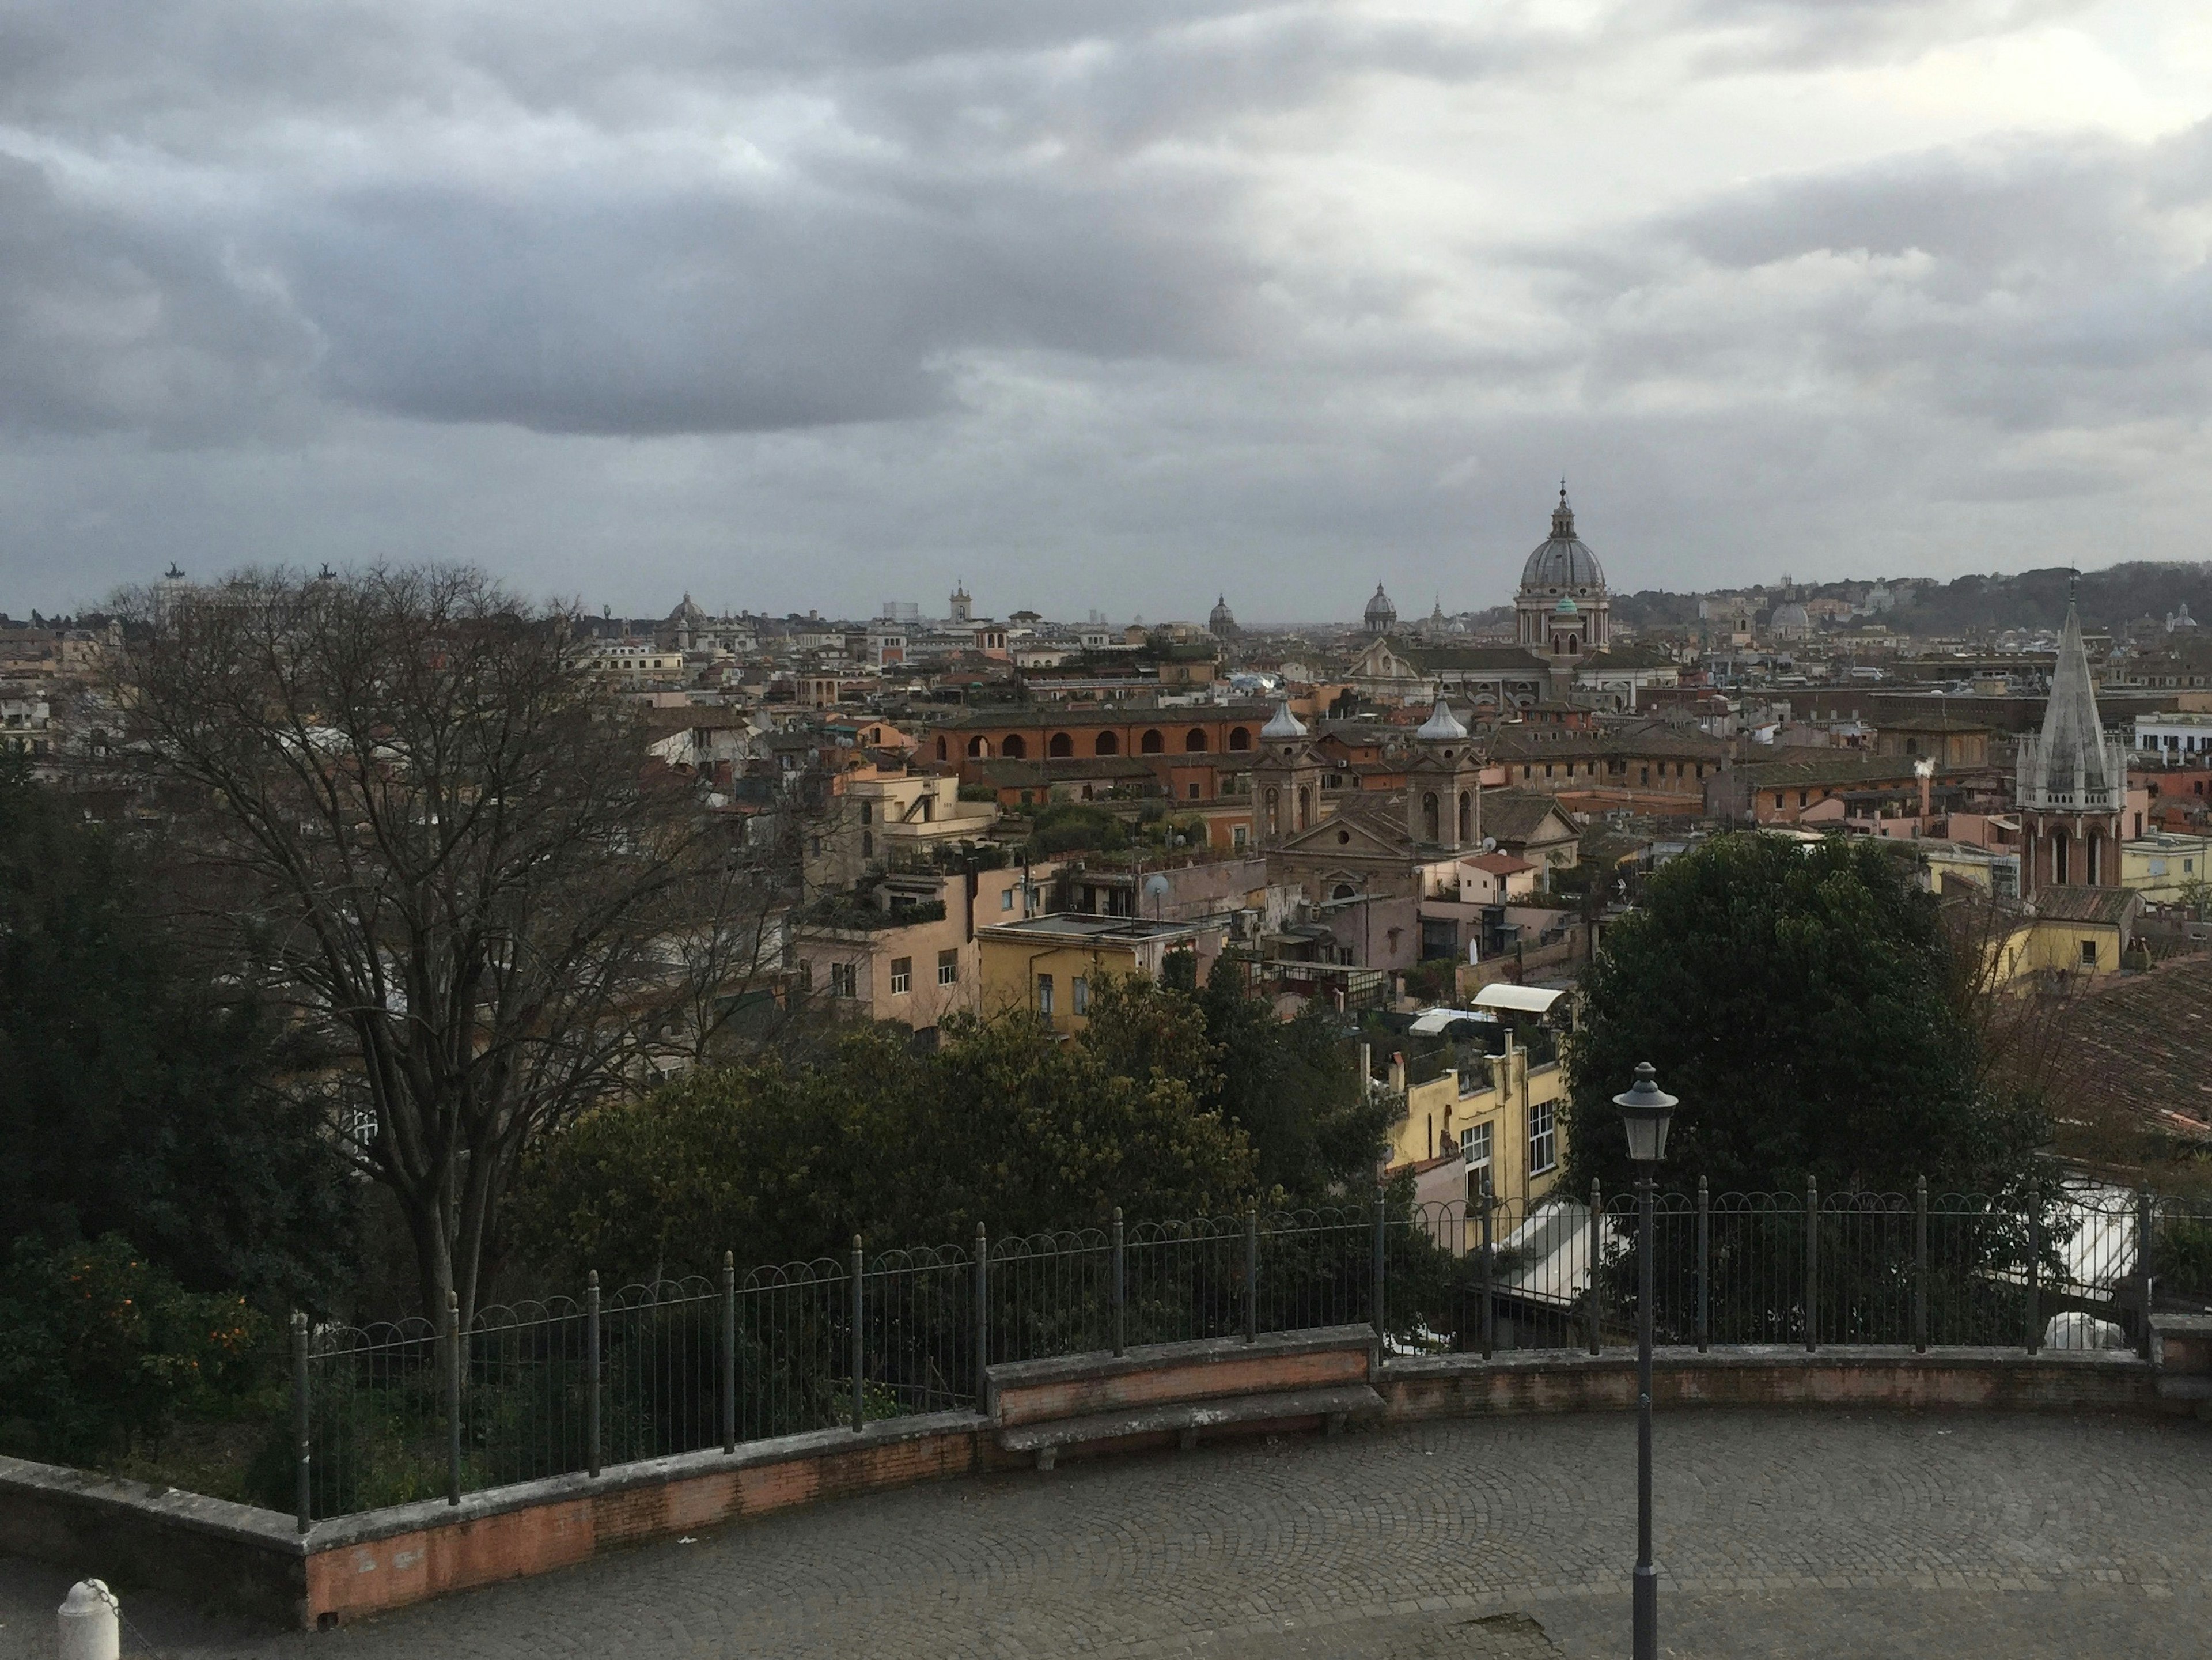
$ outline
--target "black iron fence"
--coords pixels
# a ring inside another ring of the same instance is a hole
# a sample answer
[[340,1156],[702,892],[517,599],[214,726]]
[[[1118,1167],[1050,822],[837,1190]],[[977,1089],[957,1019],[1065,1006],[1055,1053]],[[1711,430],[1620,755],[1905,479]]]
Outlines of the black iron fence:
[[[1328,1211],[1126,1224],[1117,1213],[1109,1227],[876,1253],[772,1268],[624,1288],[604,1297],[593,1274],[581,1298],[483,1310],[464,1333],[456,1321],[294,1329],[298,1523],[638,1461],[980,1403],[984,1368],[994,1364],[1167,1342],[1370,1323],[1390,1354],[1599,1349],[1633,1341],[1638,1278],[1635,1195],[1592,1193],[1525,1203],[1491,1199],[1407,1208],[1384,1201]],[[1655,1329],[1667,1345],[2139,1347],[2146,1344],[2154,1267],[2212,1291],[2212,1209],[2115,1191],[2071,1189],[2005,1200],[1930,1194],[1712,1194],[1658,1195],[1653,1237]]]

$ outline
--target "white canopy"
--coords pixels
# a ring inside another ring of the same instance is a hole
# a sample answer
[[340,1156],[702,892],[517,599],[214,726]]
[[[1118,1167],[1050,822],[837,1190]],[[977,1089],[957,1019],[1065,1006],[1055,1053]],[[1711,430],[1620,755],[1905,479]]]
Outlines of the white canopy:
[[1438,1006],[1425,1010],[1415,1018],[1409,1030],[1414,1035],[1431,1036],[1443,1032],[1454,1023],[1460,1020],[1474,1020],[1495,1025],[1497,1018],[1494,1014],[1477,1011]]
[[1548,1012],[1555,1002],[1566,994],[1564,988],[1540,988],[1500,982],[1484,987],[1474,1000],[1477,1009],[1500,1009],[1540,1015]]

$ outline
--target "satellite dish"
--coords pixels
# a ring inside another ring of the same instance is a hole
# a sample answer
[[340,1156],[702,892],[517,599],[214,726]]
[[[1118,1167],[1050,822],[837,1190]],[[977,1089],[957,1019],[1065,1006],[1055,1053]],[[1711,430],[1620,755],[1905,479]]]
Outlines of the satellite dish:
[[1486,854],[1494,852],[1498,847],[1497,839],[1493,836],[1486,836],[1480,844],[1481,851]]
[[1171,884],[1164,875],[1156,873],[1146,879],[1144,885],[1144,893],[1157,905],[1164,902],[1171,891]]

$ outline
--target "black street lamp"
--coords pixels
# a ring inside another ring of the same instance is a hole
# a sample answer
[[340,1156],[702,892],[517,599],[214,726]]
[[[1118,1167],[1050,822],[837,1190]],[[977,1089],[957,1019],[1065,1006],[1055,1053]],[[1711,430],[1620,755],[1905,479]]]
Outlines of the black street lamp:
[[1678,1101],[1656,1087],[1655,1068],[1648,1061],[1637,1066],[1632,1089],[1613,1098],[1622,1111],[1631,1159],[1638,1169],[1639,1293],[1638,1299],[1638,1555],[1632,1581],[1632,1660],[1657,1660],[1656,1572],[1652,1559],[1652,1377],[1654,1271],[1653,1246],[1656,1166],[1663,1159],[1672,1112]]

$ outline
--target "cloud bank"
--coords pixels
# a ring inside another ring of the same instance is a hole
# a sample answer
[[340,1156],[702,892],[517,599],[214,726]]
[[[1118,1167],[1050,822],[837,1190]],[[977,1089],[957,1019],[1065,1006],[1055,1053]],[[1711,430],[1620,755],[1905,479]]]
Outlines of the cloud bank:
[[299,8],[276,0],[31,0],[0,21],[0,605],[64,605],[165,563],[434,556],[481,559],[526,587],[645,611],[688,588],[710,601],[857,614],[966,579],[994,608],[1195,613],[1220,589],[1249,617],[1348,617],[1376,579],[1408,605],[1486,605],[1502,597],[1564,470],[1617,582],[1684,587],[1833,570],[1960,570],[2121,556],[2203,557],[2206,374],[2212,362],[2212,38],[2186,9],[2022,0],[1725,0],[1498,5],[799,0],[595,7],[416,0]]

